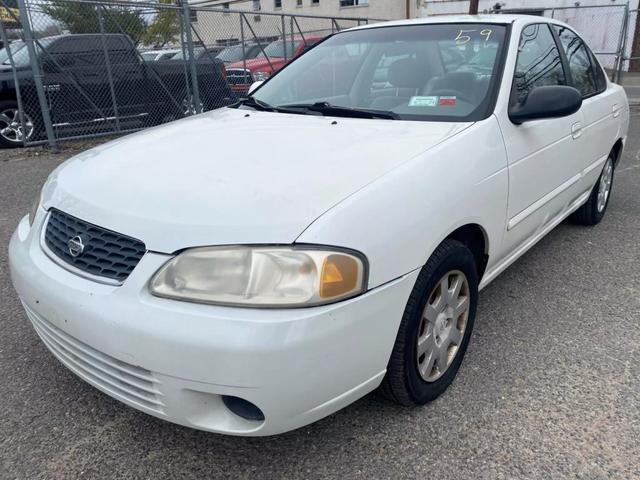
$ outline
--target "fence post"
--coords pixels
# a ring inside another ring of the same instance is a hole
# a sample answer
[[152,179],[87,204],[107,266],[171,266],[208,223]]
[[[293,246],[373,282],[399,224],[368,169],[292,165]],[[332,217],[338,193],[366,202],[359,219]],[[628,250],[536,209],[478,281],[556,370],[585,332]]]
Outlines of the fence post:
[[628,3],[625,6],[625,11],[623,19],[623,26],[621,35],[621,39],[619,43],[619,61],[617,73],[617,83],[620,84],[622,83],[622,78],[624,66],[626,45],[629,23],[631,18]]
[[193,40],[192,38],[190,14],[190,8],[187,0],[182,0],[183,10],[183,14],[185,25],[185,30],[190,67],[193,93],[193,100],[195,104],[195,109],[196,113],[202,113],[202,106],[200,102],[200,99],[198,83],[196,60],[194,56]]
[[95,7],[98,20],[103,51],[105,59],[105,64],[107,71],[109,85],[116,126],[116,131],[120,133],[121,127],[120,129],[119,115],[113,79],[111,64],[106,44],[105,35],[104,24],[100,6]]
[[239,14],[240,24],[240,31],[242,48],[243,58],[243,77],[245,86],[248,82],[246,62],[246,48],[244,32],[244,22],[245,20],[243,14]]
[[282,35],[283,43],[284,59],[285,65],[287,62],[287,56],[286,39],[285,22],[284,15],[281,15],[281,21]]
[[49,109],[44,90],[42,79],[43,78],[38,61],[31,28],[29,16],[25,0],[17,0],[24,35],[25,43],[29,56],[30,67],[33,74],[35,86],[41,110],[42,118],[44,124],[48,142],[50,147],[54,149],[57,148]]
[[[4,23],[0,20],[0,29],[2,36],[3,45],[6,50],[8,59],[12,69],[12,74],[16,92],[16,99],[18,106],[18,113],[23,131],[23,145],[26,146],[27,142],[26,134],[27,136],[26,124],[23,106],[20,89],[19,81],[8,38],[6,34]],[[2,1],[2,5],[6,6],[6,4]]]

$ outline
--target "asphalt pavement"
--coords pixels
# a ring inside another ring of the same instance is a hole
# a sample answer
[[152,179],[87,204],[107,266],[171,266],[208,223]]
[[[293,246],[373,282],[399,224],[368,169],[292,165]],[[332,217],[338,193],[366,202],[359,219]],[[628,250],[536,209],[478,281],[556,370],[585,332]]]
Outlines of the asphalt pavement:
[[92,388],[63,367],[44,347],[28,322],[10,282],[5,247],[20,217],[26,213],[46,176],[56,165],[88,145],[71,144],[55,155],[39,148],[0,152],[0,240],[5,246],[0,253],[0,479],[180,479],[231,478],[235,479],[352,478],[381,479],[411,478],[430,479],[640,479],[640,109],[633,109],[629,142],[615,175],[614,188],[607,215],[601,224],[590,229],[563,223],[482,292],[475,329],[465,361],[453,386],[435,402],[420,408],[401,408],[374,394],[317,423],[283,435],[266,438],[236,438],[201,432],[170,424],[131,409]]

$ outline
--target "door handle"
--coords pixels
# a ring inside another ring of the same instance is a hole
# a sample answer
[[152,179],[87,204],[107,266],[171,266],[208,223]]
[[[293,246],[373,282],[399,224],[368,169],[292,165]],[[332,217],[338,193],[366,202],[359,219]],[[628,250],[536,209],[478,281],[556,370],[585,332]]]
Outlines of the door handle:
[[571,134],[573,139],[578,139],[582,134],[582,126],[581,122],[577,122],[572,125],[571,130]]
[[619,117],[620,113],[620,108],[617,103],[612,106],[612,111],[614,119],[615,118]]

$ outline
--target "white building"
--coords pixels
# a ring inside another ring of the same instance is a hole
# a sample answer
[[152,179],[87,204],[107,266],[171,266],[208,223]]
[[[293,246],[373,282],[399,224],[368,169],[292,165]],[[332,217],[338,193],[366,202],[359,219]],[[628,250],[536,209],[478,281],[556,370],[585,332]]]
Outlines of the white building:
[[[389,20],[420,16],[420,0],[363,0],[213,0],[205,2],[201,0],[189,0],[193,9],[192,20],[197,35],[195,40],[209,45],[218,44],[235,44],[242,38],[250,42],[257,40],[268,42],[282,37],[284,32],[288,39],[292,35],[324,36],[335,31],[360,25],[366,23],[366,19]],[[301,15],[293,20],[292,15]]]
[[413,18],[420,15],[420,6],[425,0],[299,0],[212,0],[206,5],[245,11],[258,11],[275,13],[299,14],[338,17],[361,17],[392,20],[393,19]]

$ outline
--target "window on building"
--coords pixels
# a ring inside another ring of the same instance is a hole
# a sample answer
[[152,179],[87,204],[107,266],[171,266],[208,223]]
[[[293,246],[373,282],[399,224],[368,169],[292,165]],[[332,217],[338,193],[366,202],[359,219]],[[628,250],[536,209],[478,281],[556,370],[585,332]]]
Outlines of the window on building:
[[296,0],[296,6],[298,7],[302,7],[302,0]]
[[229,15],[229,13],[228,11],[230,7],[228,2],[224,3],[222,5],[223,10],[227,10],[222,14],[225,15]]
[[274,0],[274,9],[281,9],[282,7],[282,0]]
[[586,47],[582,40],[570,30],[564,27],[558,26],[554,26],[559,37],[569,64],[572,79],[575,87],[582,93],[583,97],[589,96],[595,94],[598,90],[596,79],[595,70]]
[[546,24],[534,24],[526,27],[522,32],[520,40],[519,49],[514,77],[514,90],[511,101],[515,103],[524,101],[534,87],[549,85],[567,85],[560,55],[550,30]]
[[340,6],[342,7],[346,7],[363,5],[367,5],[369,4],[369,0],[340,0]]
[[320,1],[321,0],[311,0],[311,4],[314,5],[319,5]]
[[198,20],[198,15],[197,17],[198,12],[192,8],[189,11],[190,22],[192,23],[196,23]]
[[260,11],[261,9],[261,5],[260,0],[253,0],[253,10],[256,11]]

